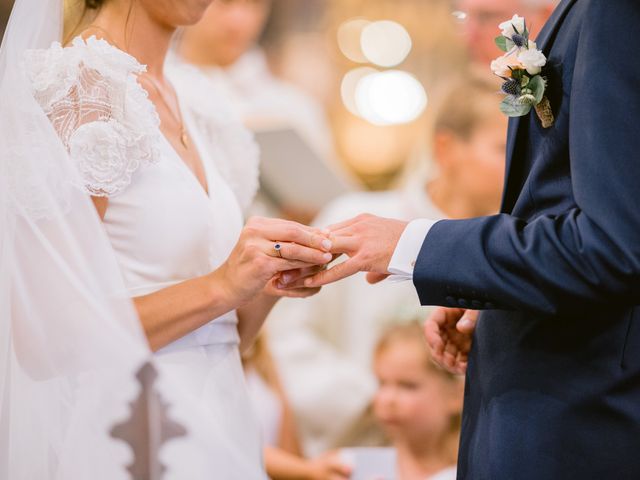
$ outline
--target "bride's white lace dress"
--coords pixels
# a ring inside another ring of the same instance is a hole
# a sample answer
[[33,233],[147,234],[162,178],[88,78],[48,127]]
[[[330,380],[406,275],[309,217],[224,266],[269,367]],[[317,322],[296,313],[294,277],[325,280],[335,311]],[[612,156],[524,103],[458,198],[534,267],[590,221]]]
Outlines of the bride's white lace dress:
[[[172,66],[167,72],[176,88],[186,126],[204,165],[208,187],[206,192],[160,131],[158,114],[136,78],[145,68],[130,55],[95,37],[85,40],[78,37],[67,48],[55,43],[49,49],[30,51],[24,62],[36,97],[81,173],[82,187],[89,195],[110,197],[103,224],[117,256],[125,284],[131,297],[147,294],[182,281],[209,273],[223,262],[232,250],[243,224],[242,210],[251,202],[257,188],[258,152],[251,136],[225,106],[207,87],[201,88],[198,73],[187,66]],[[257,472],[261,471],[261,446],[257,427],[247,395],[238,349],[237,316],[230,312],[157,352],[158,365],[181,383],[179,387],[196,393],[199,400],[235,451],[241,452],[247,463],[255,463]],[[167,478],[186,479],[188,455],[180,454],[181,449],[167,448],[162,459],[169,468]],[[176,411],[176,419],[190,413]],[[224,466],[225,456],[220,453],[219,463]]]

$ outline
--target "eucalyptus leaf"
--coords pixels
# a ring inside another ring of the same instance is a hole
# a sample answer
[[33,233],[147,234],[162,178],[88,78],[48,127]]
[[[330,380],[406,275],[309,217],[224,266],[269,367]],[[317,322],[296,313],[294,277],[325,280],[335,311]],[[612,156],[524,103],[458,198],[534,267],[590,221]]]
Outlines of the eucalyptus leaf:
[[527,115],[531,110],[531,105],[523,105],[519,103],[515,97],[507,97],[501,102],[500,107],[501,111],[506,115],[510,117],[519,117]]
[[530,80],[527,86],[527,88],[531,90],[536,99],[536,104],[539,104],[544,96],[546,86],[545,82],[541,76],[537,75]]
[[509,48],[508,47],[508,42],[509,40],[505,37],[501,35],[495,38],[495,42],[499,49],[503,51],[504,52],[508,52]]

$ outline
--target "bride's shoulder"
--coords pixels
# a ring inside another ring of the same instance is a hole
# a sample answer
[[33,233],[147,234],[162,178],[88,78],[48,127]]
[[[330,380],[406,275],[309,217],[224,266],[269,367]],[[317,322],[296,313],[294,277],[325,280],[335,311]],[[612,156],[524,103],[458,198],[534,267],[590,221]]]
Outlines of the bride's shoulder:
[[[137,76],[146,70],[135,58],[105,41],[94,36],[86,38],[76,37],[67,47],[55,42],[49,48],[26,51],[23,63],[23,68],[35,98],[50,120],[67,150],[83,175],[87,192],[97,196],[111,196],[121,192],[131,183],[132,174],[142,165],[155,161],[158,157],[157,141],[159,118],[146,92],[137,81]],[[109,165],[109,171],[104,171],[104,165]]]
[[101,82],[110,86],[124,88],[130,75],[136,75],[145,71],[145,67],[138,62],[135,58],[113,46],[106,41],[93,36],[86,38],[79,36],[74,38],[69,45],[64,46],[59,42],[52,43],[50,47],[43,49],[36,49],[25,52],[23,66],[28,79],[35,92],[44,92],[55,90],[64,94],[80,80],[90,83],[94,86]]

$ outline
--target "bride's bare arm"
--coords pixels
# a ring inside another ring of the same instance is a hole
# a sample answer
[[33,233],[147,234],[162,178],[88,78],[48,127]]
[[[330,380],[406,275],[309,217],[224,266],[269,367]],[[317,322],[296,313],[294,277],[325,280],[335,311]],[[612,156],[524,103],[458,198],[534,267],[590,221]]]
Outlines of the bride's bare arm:
[[212,274],[183,282],[150,294],[133,299],[136,308],[151,349],[156,351],[237,307],[235,298],[224,287],[219,278]]
[[[266,317],[279,296],[308,296],[316,291],[311,289],[301,289],[297,292],[277,289],[276,283],[279,272],[295,269],[308,269],[312,266],[325,265],[332,257],[327,251],[331,248],[325,235],[317,229],[282,220],[255,218],[249,220],[229,258],[222,266],[210,274],[189,280],[133,300],[151,348],[155,351],[161,348],[234,309],[238,309],[240,321],[239,328],[242,349],[251,344]],[[108,203],[106,199],[94,197],[94,204],[103,219]],[[278,257],[273,247],[276,241],[282,243],[282,258]]]

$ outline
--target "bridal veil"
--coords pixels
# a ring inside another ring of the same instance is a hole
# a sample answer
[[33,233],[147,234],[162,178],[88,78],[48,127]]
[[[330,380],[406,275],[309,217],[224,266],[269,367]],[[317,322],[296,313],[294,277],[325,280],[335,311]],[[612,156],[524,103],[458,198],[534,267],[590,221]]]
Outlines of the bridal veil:
[[[47,47],[62,38],[63,0],[16,0],[0,51],[0,479],[90,479],[95,480],[176,478],[181,480],[207,478],[242,479],[262,478],[261,472],[250,471],[240,452],[231,449],[197,399],[173,387],[172,379],[159,375],[132,303],[128,297],[112,249],[90,198],[83,192],[79,176],[53,126],[34,97],[22,65],[27,51]],[[211,465],[212,448],[228,460],[224,465]]]

